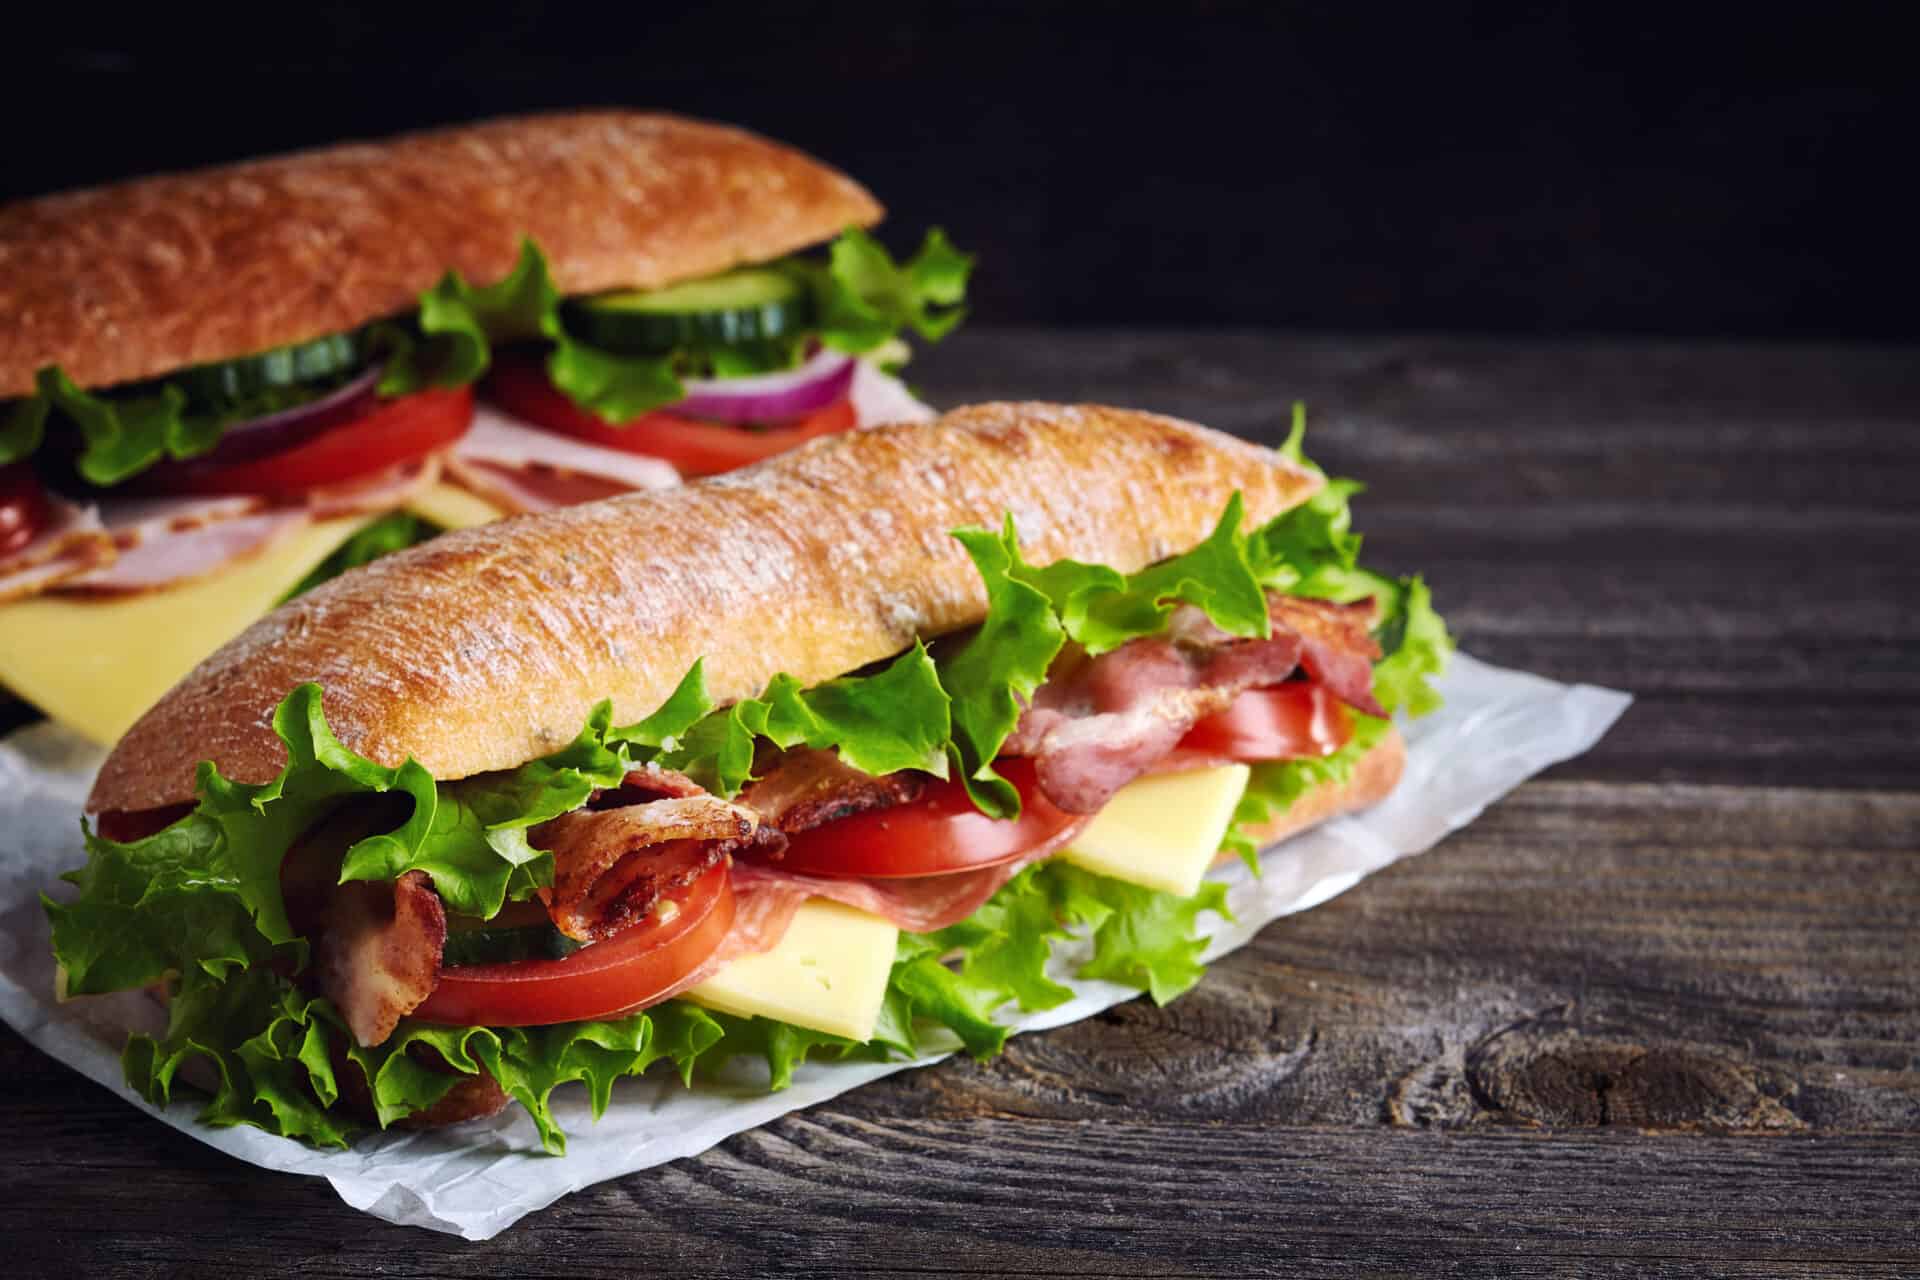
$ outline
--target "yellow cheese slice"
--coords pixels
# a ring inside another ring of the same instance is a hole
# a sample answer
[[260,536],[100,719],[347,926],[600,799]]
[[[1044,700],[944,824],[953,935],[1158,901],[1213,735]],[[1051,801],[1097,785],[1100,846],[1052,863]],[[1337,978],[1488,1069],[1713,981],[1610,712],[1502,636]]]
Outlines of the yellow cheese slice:
[[899,931],[885,919],[829,900],[814,898],[802,903],[782,941],[772,951],[734,961],[718,974],[684,993],[686,998],[719,1011],[740,1016],[763,1016],[859,1041],[872,1039],[890,975]]
[[502,518],[506,513],[472,492],[445,482],[438,482],[410,499],[406,505],[406,510],[446,530],[461,529],[489,523]]
[[370,519],[353,517],[315,523],[287,536],[263,552],[208,577],[174,587],[122,598],[89,599],[48,595],[0,606],[0,682],[53,718],[101,745],[112,745],[146,709],[208,655],[268,611],[292,587]]
[[1250,768],[1242,763],[1215,768],[1145,777],[1121,789],[1062,852],[1064,859],[1089,871],[1180,896],[1192,896],[1213,862],[1250,777]]

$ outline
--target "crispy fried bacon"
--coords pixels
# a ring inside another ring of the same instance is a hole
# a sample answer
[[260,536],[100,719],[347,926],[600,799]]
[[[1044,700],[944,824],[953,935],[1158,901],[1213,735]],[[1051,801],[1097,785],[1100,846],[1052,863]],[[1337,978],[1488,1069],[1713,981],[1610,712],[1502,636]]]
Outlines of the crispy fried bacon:
[[1366,631],[1374,609],[1370,601],[1343,606],[1276,595],[1269,597],[1273,627],[1268,639],[1242,639],[1221,631],[1195,606],[1176,609],[1165,636],[1138,639],[1092,659],[1076,646],[1063,651],[1002,750],[1006,754],[1032,757],[1040,790],[1062,811],[1096,813],[1116,791],[1155,766],[1199,719],[1222,710],[1244,690],[1280,683],[1301,666],[1344,701],[1370,713],[1381,714],[1370,692],[1371,661],[1379,652]]
[[584,942],[605,938],[644,919],[665,892],[691,882],[734,849],[743,847],[757,838],[761,827],[754,812],[704,794],[643,802],[615,808],[576,810],[536,827],[529,835],[534,846],[554,854],[555,885],[541,893],[556,927],[568,936]]
[[1372,694],[1372,663],[1383,655],[1369,633],[1377,617],[1376,603],[1370,598],[1345,604],[1275,595],[1271,599],[1274,630],[1285,627],[1301,637],[1302,651],[1301,664],[1306,673],[1343,702],[1369,715],[1384,717],[1386,713]]
[[315,975],[320,991],[338,1007],[356,1041],[363,1046],[379,1045],[389,1037],[400,1019],[425,1000],[437,984],[446,932],[445,911],[426,874],[411,870],[392,883],[356,881],[338,885],[328,897],[315,939]]
[[707,794],[704,788],[684,773],[667,769],[653,763],[648,763],[630,771],[620,786],[596,792],[588,801],[587,808],[595,810],[613,809],[662,799],[695,797]]
[[757,812],[762,823],[789,835],[855,814],[909,802],[925,790],[925,775],[910,771],[875,777],[844,764],[836,751],[800,748],[774,753],[755,763],[760,776],[739,795],[739,803]]

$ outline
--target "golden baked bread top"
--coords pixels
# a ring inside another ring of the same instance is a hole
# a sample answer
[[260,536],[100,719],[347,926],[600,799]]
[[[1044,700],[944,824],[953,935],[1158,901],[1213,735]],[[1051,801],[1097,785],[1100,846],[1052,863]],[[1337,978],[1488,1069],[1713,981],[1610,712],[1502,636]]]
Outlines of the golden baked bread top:
[[513,268],[523,236],[538,242],[563,293],[584,293],[619,287],[652,288],[783,255],[880,217],[883,210],[860,184],[802,153],[739,129],[660,114],[597,111],[520,117],[317,150],[37,198],[0,208],[0,399],[31,393],[36,370],[56,363],[83,388],[120,384],[342,331],[404,311],[451,267],[477,285],[499,280]]

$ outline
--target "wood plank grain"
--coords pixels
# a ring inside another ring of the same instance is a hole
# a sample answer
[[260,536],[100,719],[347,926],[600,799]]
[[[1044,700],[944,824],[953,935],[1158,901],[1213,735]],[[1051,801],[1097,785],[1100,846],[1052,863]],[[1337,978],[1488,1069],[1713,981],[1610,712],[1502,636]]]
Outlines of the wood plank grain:
[[1909,1273],[1920,1247],[1912,1206],[1920,1161],[1913,1144],[1875,1136],[1754,1140],[1505,1132],[1452,1135],[1235,1124],[1185,1127],[1120,1120],[1091,1123],[1022,1116],[958,1121],[862,1118],[820,1108],[736,1138],[703,1158],[586,1190],[481,1247],[377,1222],[348,1209],[315,1180],[261,1179],[230,1163],[217,1171],[171,1164],[137,1178],[38,1168],[40,1176],[89,1176],[103,1187],[86,1219],[34,1186],[38,1204],[9,1196],[0,1213],[14,1264],[27,1274],[70,1274],[79,1258],[124,1275],[301,1273],[344,1276],[505,1274],[562,1277],[668,1274],[681,1276],[907,1274],[1199,1276],[1290,1274],[1574,1274],[1814,1276]]

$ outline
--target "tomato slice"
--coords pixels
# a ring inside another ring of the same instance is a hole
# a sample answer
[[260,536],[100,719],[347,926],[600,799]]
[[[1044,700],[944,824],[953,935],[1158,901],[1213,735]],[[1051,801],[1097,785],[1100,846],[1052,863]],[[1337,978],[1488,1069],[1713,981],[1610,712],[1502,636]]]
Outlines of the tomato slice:
[[916,800],[885,809],[852,815],[791,836],[778,864],[782,869],[829,877],[904,878],[973,870],[1015,860],[1035,849],[1080,819],[1053,807],[1038,791],[1031,761],[1011,757],[995,762],[1000,773],[1015,785],[1022,799],[1022,814],[1013,820],[995,820],[976,810],[959,780],[932,781]]
[[498,355],[485,385],[490,398],[511,414],[539,426],[610,448],[661,458],[691,477],[732,470],[788,450],[815,437],[854,428],[858,419],[850,400],[844,399],[784,427],[754,428],[706,422],[657,409],[622,424],[613,425],[577,405],[551,383],[540,360],[522,355]]
[[156,466],[143,479],[142,488],[156,492],[211,494],[244,493],[276,498],[295,496],[314,488],[346,481],[431,454],[455,442],[470,428],[475,397],[471,387],[431,389],[379,403],[372,411],[276,453],[255,459],[222,461],[216,456]]
[[662,895],[661,904],[673,903],[673,911],[657,909],[633,928],[560,959],[443,968],[437,988],[411,1015],[429,1022],[456,1025],[527,1026],[609,1017],[655,1002],[711,955],[731,928],[736,908],[728,864],[724,859],[685,886]]
[[96,820],[96,831],[100,837],[120,843],[131,843],[157,833],[192,812],[196,806],[190,802],[157,808],[134,811],[112,811],[101,813]]
[[1321,684],[1296,680],[1275,687],[1245,691],[1225,710],[1198,722],[1181,741],[1178,748],[1245,761],[1279,760],[1331,755],[1351,738],[1353,727],[1343,707]]
[[45,491],[32,467],[23,461],[0,466],[0,555],[10,554],[26,547],[49,521],[51,512]]

